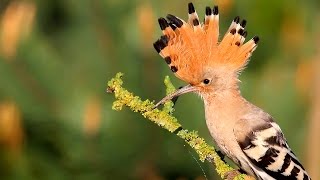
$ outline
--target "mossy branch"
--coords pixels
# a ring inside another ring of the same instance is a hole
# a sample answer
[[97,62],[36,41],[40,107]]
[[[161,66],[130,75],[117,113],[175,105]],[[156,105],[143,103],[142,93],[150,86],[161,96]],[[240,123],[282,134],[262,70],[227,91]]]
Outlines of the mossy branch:
[[[150,120],[155,123],[159,126],[167,130],[172,133],[174,133],[181,138],[193,148],[199,156],[200,160],[203,162],[207,160],[215,165],[217,173],[223,178],[226,177],[226,173],[233,171],[235,170],[223,161],[212,146],[210,146],[200,137],[196,131],[189,131],[182,128],[182,126],[175,117],[172,116],[173,110],[173,102],[166,102],[162,110],[154,109],[154,103],[149,100],[142,101],[139,97],[128,91],[122,87],[123,82],[122,79],[123,73],[117,73],[115,77],[111,79],[108,83],[107,92],[114,94],[116,99],[113,103],[112,109],[119,111],[124,106],[129,107],[132,111],[141,113],[143,117]],[[167,94],[168,94],[176,90],[167,76],[164,81],[167,88]],[[247,179],[251,177],[241,174],[234,178],[240,180]]]

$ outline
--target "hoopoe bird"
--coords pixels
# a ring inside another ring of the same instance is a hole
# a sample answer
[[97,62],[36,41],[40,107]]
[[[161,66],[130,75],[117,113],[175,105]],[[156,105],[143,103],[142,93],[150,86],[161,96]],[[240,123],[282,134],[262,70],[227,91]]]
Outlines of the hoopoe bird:
[[163,34],[154,44],[154,48],[164,59],[176,77],[184,81],[189,84],[162,99],[156,106],[163,104],[166,101],[174,98],[186,93],[194,92],[200,95],[204,102],[206,123],[210,133],[220,150],[236,164],[243,171],[259,180],[280,180],[285,179],[310,180],[311,178],[290,148],[279,126],[270,115],[258,107],[252,104],[242,97],[239,88],[239,81],[238,77],[241,72],[246,66],[252,53],[256,48],[260,38],[256,36],[244,43],[248,31],[245,30],[246,20],[240,21],[238,16],[233,20],[229,28],[220,42],[219,39],[219,15],[218,6],[211,7],[206,7],[204,22],[200,23],[199,18],[193,4],[188,4],[189,17],[187,22],[173,15],[169,14],[164,18],[159,18],[158,21]]

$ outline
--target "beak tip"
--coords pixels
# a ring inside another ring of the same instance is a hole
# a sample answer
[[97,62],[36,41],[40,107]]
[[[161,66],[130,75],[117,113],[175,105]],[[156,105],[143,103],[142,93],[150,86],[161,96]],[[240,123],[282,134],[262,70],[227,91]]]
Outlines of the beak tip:
[[152,109],[153,110],[157,108],[161,105],[164,104],[165,101],[162,100],[157,103],[155,105]]
[[157,104],[153,106],[152,109],[152,110],[156,110],[154,109],[158,108],[159,105]]

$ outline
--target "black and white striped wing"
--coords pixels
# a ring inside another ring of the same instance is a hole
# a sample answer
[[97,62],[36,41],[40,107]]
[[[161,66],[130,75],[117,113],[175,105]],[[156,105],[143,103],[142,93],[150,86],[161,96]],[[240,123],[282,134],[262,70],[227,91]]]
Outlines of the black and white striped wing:
[[[258,120],[254,122],[260,122],[260,124],[250,128],[251,130],[242,138],[238,138],[237,135],[241,131],[243,134],[243,130],[234,128],[234,132],[238,142],[242,150],[247,157],[249,161],[249,165],[251,169],[256,175],[259,178],[263,180],[270,180],[274,179],[279,180],[289,180],[287,179],[296,180],[309,180],[311,179],[295,155],[291,150],[288,145],[279,126],[271,119],[268,121],[260,121]],[[248,125],[252,124],[251,121]],[[243,128],[242,126],[237,128]]]

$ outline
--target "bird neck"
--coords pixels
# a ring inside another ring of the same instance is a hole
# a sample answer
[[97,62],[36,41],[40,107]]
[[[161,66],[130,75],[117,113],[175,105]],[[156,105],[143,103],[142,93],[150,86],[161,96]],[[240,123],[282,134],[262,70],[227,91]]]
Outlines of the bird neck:
[[206,117],[212,119],[213,117],[217,117],[213,119],[223,119],[235,117],[235,116],[244,114],[249,104],[241,95],[240,91],[236,88],[231,88],[233,89],[227,89],[223,91],[217,92],[207,93],[207,94],[203,96],[204,102],[205,107]]
[[241,94],[238,88],[233,88],[231,89],[227,89],[222,91],[214,92],[210,92],[203,95],[204,102],[208,105],[217,104],[226,104],[241,101],[245,100],[244,99]]

